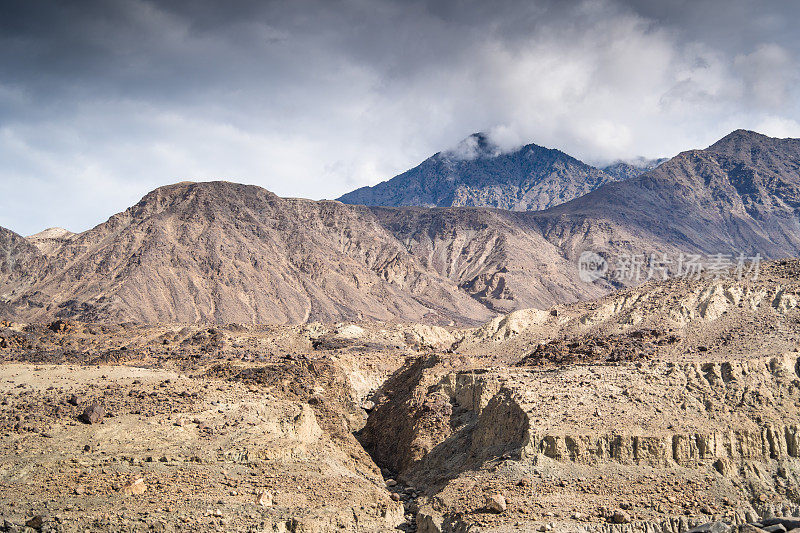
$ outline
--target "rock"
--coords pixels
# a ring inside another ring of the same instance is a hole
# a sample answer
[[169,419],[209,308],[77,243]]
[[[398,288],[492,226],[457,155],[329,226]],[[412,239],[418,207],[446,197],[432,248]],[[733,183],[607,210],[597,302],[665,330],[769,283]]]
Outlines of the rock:
[[728,533],[730,530],[730,525],[720,521],[717,521],[704,524],[696,527],[690,530],[686,533]]
[[610,522],[617,524],[626,524],[630,522],[631,518],[628,513],[621,509],[616,509],[613,513],[610,518]]
[[79,405],[80,401],[80,400],[78,396],[74,394],[73,393],[67,401],[70,405],[77,406]]
[[725,459],[721,458],[716,460],[713,464],[713,468],[723,476],[726,477],[731,477],[731,468],[730,461]]
[[143,478],[139,478],[134,481],[122,487],[122,492],[126,495],[140,495],[144,493],[147,489],[146,485]]
[[373,410],[375,406],[375,402],[368,400],[362,403],[361,408],[366,411],[369,412]]
[[442,533],[444,526],[444,519],[441,514],[430,508],[424,508],[419,511],[416,516],[417,533]]
[[44,517],[41,515],[36,515],[25,522],[25,526],[38,530],[42,528],[44,521]]
[[85,409],[78,419],[85,424],[96,424],[102,421],[105,415],[105,410],[102,405],[98,402],[94,402]]
[[357,339],[362,337],[365,333],[364,329],[356,325],[349,325],[338,328],[336,335],[340,338],[347,339]]
[[56,320],[58,321],[53,322],[48,325],[48,330],[49,328],[52,332],[59,333],[65,333],[70,331],[74,329],[73,325],[65,321],[61,320]]
[[392,487],[397,485],[397,482],[393,479],[387,479],[385,482],[385,486],[388,487]]
[[271,492],[265,491],[259,494],[256,501],[258,505],[260,505],[263,507],[271,507],[273,504],[273,496]]
[[491,495],[487,495],[485,501],[486,508],[493,512],[500,513],[504,512],[507,508],[507,503],[505,497],[501,494],[493,494]]
[[766,519],[761,522],[763,526],[770,526],[779,524],[783,526],[788,530],[800,528],[800,517],[784,517],[780,518]]
[[431,349],[435,350],[444,351],[452,347],[456,340],[452,333],[441,327],[419,324],[415,324],[404,332],[404,342],[409,346],[417,350]]
[[744,524],[740,526],[739,527],[736,531],[735,529],[736,533],[763,533],[763,530],[754,526],[750,524]]

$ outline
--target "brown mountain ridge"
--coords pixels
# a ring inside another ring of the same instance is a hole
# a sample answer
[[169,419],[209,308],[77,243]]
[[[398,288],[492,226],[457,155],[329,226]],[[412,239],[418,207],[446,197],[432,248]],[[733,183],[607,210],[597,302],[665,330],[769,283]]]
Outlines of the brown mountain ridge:
[[372,208],[335,202],[280,198],[259,187],[224,182],[182,183],[156,189],[128,210],[81,234],[50,233],[26,239],[8,230],[0,230],[0,314],[20,320],[35,321],[57,318],[146,322],[236,322],[273,324],[349,320],[393,320],[467,324],[485,321],[498,313],[594,298],[615,288],[605,279],[590,284],[579,280],[575,259],[587,248],[609,256],[621,253],[759,253],[767,259],[800,254],[800,228],[797,215],[800,196],[800,139],[775,139],[740,129],[706,149],[685,152],[638,177],[607,184],[582,197],[541,212],[521,212],[469,207],[427,208],[412,207]]

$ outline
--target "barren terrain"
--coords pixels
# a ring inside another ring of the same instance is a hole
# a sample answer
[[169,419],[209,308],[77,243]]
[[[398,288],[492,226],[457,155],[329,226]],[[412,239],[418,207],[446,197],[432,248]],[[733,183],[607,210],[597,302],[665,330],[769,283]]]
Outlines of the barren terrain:
[[[739,129],[706,149],[686,151],[646,172],[622,181],[610,181],[583,195],[541,211],[508,211],[478,207],[372,207],[280,197],[258,187],[225,182],[179,183],[155,189],[134,206],[79,235],[53,228],[27,238],[0,228],[0,308],[8,319],[45,322],[62,318],[92,322],[292,324],[365,320],[412,322],[449,326],[475,326],[507,312],[592,300],[638,281],[602,278],[590,283],[580,280],[576,259],[589,250],[613,262],[621,255],[739,254],[779,260],[800,255],[800,140],[772,138]],[[556,164],[555,182],[568,188],[570,183]],[[552,154],[546,150],[530,163],[544,164]]]
[[250,531],[653,531],[677,533],[708,522],[719,532],[747,522],[769,528],[769,518],[800,515],[800,377],[798,289],[800,261],[764,263],[759,279],[674,279],[625,290],[593,302],[516,312],[471,329],[372,321],[292,326],[109,325],[63,321],[37,325],[6,321],[0,324],[0,488],[0,511],[8,529],[30,523],[35,529],[59,531],[201,530]]

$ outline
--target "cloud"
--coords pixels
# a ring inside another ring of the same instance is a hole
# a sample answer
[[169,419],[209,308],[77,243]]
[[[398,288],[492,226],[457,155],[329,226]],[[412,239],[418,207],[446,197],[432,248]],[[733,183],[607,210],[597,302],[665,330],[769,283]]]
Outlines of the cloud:
[[800,123],[794,120],[785,118],[778,116],[766,116],[760,120],[756,127],[756,130],[768,136],[779,138],[800,138]]
[[0,224],[26,234],[56,224],[80,231],[127,207],[155,186],[186,179],[227,179],[261,185],[282,195],[330,199],[354,188],[391,177],[436,152],[453,147],[471,133],[484,130],[500,150],[531,142],[557,148],[590,162],[668,155],[710,143],[739,126],[794,136],[800,119],[797,61],[800,39],[791,22],[800,16],[800,8],[786,2],[758,6],[743,0],[706,0],[673,4],[616,0],[479,2],[374,0],[237,1],[223,4],[211,1],[98,0],[94,2],[8,3],[0,19],[0,159]]
[[746,96],[753,105],[773,109],[778,109],[784,106],[793,98],[798,96],[792,92],[799,78],[797,62],[787,50],[776,44],[759,44],[751,53],[737,55],[734,59],[734,66],[743,81]]

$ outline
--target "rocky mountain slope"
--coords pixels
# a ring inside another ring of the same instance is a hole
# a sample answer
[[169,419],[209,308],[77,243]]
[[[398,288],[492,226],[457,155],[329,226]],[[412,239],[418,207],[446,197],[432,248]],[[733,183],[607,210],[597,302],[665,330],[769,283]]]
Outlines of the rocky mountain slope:
[[421,263],[458,284],[461,289],[494,311],[505,312],[522,307],[548,307],[554,302],[568,302],[599,296],[611,286],[603,283],[588,284],[580,280],[575,263],[566,259],[557,245],[548,241],[518,213],[508,211],[455,208],[373,208],[372,211],[383,226],[395,236]]
[[464,140],[455,150],[437,153],[416,167],[374,187],[363,187],[339,198],[343,203],[376,206],[480,206],[522,211],[546,209],[580,196],[618,178],[581,162],[560,151],[530,144],[509,152],[500,151],[485,134],[477,133]]
[[47,325],[0,322],[0,522],[5,530],[80,531],[210,530],[241,531],[406,531],[422,533],[549,531],[556,533],[761,533],[790,530],[800,524],[797,489],[800,479],[800,306],[800,260],[763,263],[758,279],[704,277],[653,282],[593,301],[513,313],[468,330],[369,322],[288,326],[87,324],[61,320]]
[[[26,291],[18,290],[8,301],[17,316],[33,319],[60,316],[126,321],[287,323],[348,318],[423,320],[428,314],[441,321],[482,319],[491,316],[486,308],[458,289],[453,282],[422,266],[367,210],[330,202],[283,199],[257,187],[215,182],[198,184],[183,183],[154,190],[133,207],[89,231],[73,237],[47,257],[44,267],[29,272]],[[6,253],[17,269],[32,257],[41,257],[33,246],[7,232],[7,240],[15,245]]]
[[570,254],[589,248],[614,254],[625,248],[645,247],[637,243],[620,243],[617,237],[625,232],[639,236],[639,240],[665,248],[676,247],[688,252],[723,253],[742,252],[750,254],[759,253],[773,258],[797,256],[800,252],[800,223],[798,217],[800,194],[800,139],[775,139],[753,132],[737,130],[706,149],[684,152],[639,177],[607,185],[582,197],[544,212],[530,214],[531,223],[537,224],[544,236]]
[[[707,275],[655,281],[615,292],[593,301],[557,306],[549,310],[531,309],[521,310],[496,318],[476,329],[468,330],[452,347],[460,353],[498,357],[506,363],[518,363],[521,357],[544,365],[588,360],[603,361],[607,358],[634,360],[660,357],[685,361],[709,360],[718,357],[730,359],[749,356],[757,344],[760,356],[774,356],[800,348],[799,314],[797,309],[800,304],[800,263],[796,259],[760,263],[757,275],[738,276],[734,268],[723,276]],[[637,331],[652,332],[638,337],[638,341],[632,344],[616,342]]]
[[[800,176],[800,140],[770,138],[751,132],[737,131],[706,149],[685,152],[638,177],[606,185],[586,195],[559,206],[539,212],[518,212],[447,208],[434,209],[372,208],[381,222],[417,256],[498,312],[529,307],[545,308],[554,303],[593,298],[613,288],[647,279],[650,254],[666,259],[664,266],[674,275],[681,255],[700,254],[705,269],[714,254],[727,254],[729,261],[735,262],[740,254],[770,258],[790,257],[800,255],[800,228],[797,205]],[[576,278],[578,257],[586,250],[597,252],[608,261],[608,274],[592,284]],[[619,277],[622,259],[635,256],[642,262],[638,281],[630,271]]]
[[[42,233],[27,240],[5,229],[0,236],[0,309],[7,317],[41,321],[65,316],[101,320],[296,323],[317,320],[377,319],[469,324],[485,320],[497,313],[595,298],[615,288],[646,280],[649,254],[666,255],[673,264],[683,254],[728,254],[780,258],[800,255],[800,140],[776,139],[738,130],[706,149],[685,152],[636,178],[607,184],[586,195],[545,211],[513,211],[466,207],[432,208],[407,207],[385,208],[279,198],[263,189],[221,182],[171,185],[150,193],[139,204],[80,235]],[[598,253],[610,264],[606,275],[594,281],[580,278],[577,259],[587,249]],[[614,277],[621,259],[635,253],[643,262],[640,279]]]
[[9,230],[0,227],[0,301],[7,299],[29,281],[29,275],[43,266],[44,258],[36,247],[23,237]]
[[620,160],[602,167],[602,171],[614,177],[619,181],[637,177],[646,172],[655,168],[662,163],[667,161],[668,158],[649,159],[645,158],[637,158],[630,160]]

